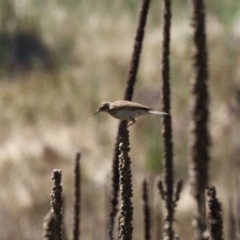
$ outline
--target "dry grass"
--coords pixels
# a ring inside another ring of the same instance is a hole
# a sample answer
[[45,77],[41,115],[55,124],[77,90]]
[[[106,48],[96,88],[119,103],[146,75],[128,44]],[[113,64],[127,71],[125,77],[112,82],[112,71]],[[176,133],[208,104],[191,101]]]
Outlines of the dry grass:
[[[128,69],[136,24],[135,9],[132,13],[132,6],[117,2],[106,11],[102,6],[96,6],[90,11],[92,5],[85,2],[75,8],[70,5],[66,6],[65,1],[40,4],[36,0],[23,6],[16,6],[18,24],[25,27],[37,27],[43,39],[55,52],[58,59],[58,66],[53,72],[47,73],[40,70],[35,70],[10,76],[1,72],[0,91],[0,182],[1,222],[5,221],[5,231],[0,235],[0,239],[10,239],[20,230],[19,239],[39,239],[43,217],[49,208],[50,175],[53,168],[60,168],[63,172],[63,185],[66,196],[66,205],[69,210],[71,196],[73,160],[76,151],[81,150],[84,176],[83,201],[82,239],[89,239],[96,224],[104,233],[105,201],[104,189],[108,186],[113,145],[117,127],[117,121],[105,115],[93,116],[98,103],[104,100],[115,100],[122,97]],[[238,43],[235,39],[232,31],[234,23],[225,25],[213,10],[208,16],[208,43],[210,56],[211,126],[213,145],[212,177],[222,185],[218,191],[221,199],[226,193],[224,189],[231,186],[231,182],[226,183],[230,173],[235,173],[239,155],[239,98],[238,94],[240,73],[237,67],[240,61],[240,55],[236,47]],[[188,135],[189,125],[189,104],[191,71],[190,52],[191,35],[188,16],[179,14],[175,17],[172,30],[172,79],[173,127],[177,176],[187,178]],[[131,154],[133,162],[134,198],[136,213],[141,207],[140,196],[141,182],[144,176],[152,173],[161,154],[161,139],[158,133],[162,130],[159,118],[150,116],[142,119],[131,129]],[[136,101],[159,108],[160,96],[158,91],[160,84],[160,41],[161,37],[160,24],[160,17],[153,8],[150,12],[150,21],[148,25],[135,97]],[[188,226],[192,217],[188,202],[192,202],[186,186],[177,209],[179,222],[184,218]],[[139,222],[139,215],[134,215],[136,239],[140,239],[142,228]],[[190,238],[192,233],[178,224],[180,235]],[[100,201],[88,204],[101,191]],[[10,225],[17,223],[21,217],[21,221],[15,229]],[[71,219],[68,211],[66,218]],[[102,232],[102,239],[106,238]],[[217,165],[218,171],[214,170]]]

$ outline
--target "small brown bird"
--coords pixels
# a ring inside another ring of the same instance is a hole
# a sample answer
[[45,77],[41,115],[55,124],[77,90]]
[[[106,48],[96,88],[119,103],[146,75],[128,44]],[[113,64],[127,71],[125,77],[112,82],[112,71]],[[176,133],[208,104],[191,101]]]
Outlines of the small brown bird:
[[108,102],[102,102],[95,113],[96,114],[100,112],[105,112],[118,119],[128,121],[128,123],[131,123],[126,126],[129,127],[135,123],[135,118],[147,114],[167,115],[169,115],[167,113],[158,111],[155,111],[151,108],[147,106],[141,105],[141,104],[129,101],[119,100],[120,101]]

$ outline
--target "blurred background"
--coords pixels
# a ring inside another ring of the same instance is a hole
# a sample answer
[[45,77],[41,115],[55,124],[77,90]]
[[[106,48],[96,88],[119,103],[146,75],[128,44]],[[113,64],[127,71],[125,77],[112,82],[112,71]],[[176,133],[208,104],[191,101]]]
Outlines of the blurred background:
[[[0,239],[39,239],[42,235],[42,220],[50,208],[51,173],[54,168],[61,168],[63,175],[63,184],[65,208],[66,235],[70,234],[72,207],[72,183],[73,161],[77,150],[82,152],[82,216],[81,229],[83,239],[106,239],[106,222],[108,199],[110,192],[112,154],[118,125],[118,121],[105,114],[93,115],[99,103],[103,101],[112,101],[122,99],[125,87],[135,34],[140,2],[135,0],[94,1],[90,0],[75,1],[71,0],[0,0],[0,172]],[[223,203],[224,216],[227,220],[228,200],[234,189],[239,170],[240,142],[240,11],[239,0],[221,0],[217,1],[206,1],[207,25],[207,36],[209,55],[209,89],[211,97],[210,107],[211,119],[209,126],[212,139],[210,174],[211,182],[216,185],[219,197]],[[194,207],[188,183],[190,106],[192,66],[191,59],[192,42],[191,13],[189,1],[173,1],[173,9],[171,51],[171,78],[174,153],[176,178],[184,179],[185,184],[177,211],[176,229],[183,238],[190,239],[193,235],[193,229],[187,227],[191,222]],[[134,239],[142,239],[141,182],[145,176],[152,182],[152,203],[154,208],[161,208],[161,201],[155,188],[155,177],[160,176],[162,151],[161,120],[156,116],[147,116],[138,119],[137,123],[130,129],[131,151],[134,191]],[[161,1],[153,0],[150,8],[137,84],[135,90],[134,101],[156,108],[161,110],[160,76],[162,21]]]

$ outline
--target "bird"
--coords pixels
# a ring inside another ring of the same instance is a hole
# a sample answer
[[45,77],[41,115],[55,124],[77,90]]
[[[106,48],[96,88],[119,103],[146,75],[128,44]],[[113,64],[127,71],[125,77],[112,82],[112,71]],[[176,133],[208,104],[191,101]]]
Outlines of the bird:
[[111,116],[120,120],[127,121],[127,128],[134,124],[136,122],[135,118],[136,118],[143,115],[149,114],[164,115],[168,115],[168,113],[153,110],[152,108],[135,102],[123,100],[117,100],[119,101],[109,102],[105,101],[101,103],[98,107],[97,112],[96,110],[95,115],[100,112],[105,112],[111,115]]

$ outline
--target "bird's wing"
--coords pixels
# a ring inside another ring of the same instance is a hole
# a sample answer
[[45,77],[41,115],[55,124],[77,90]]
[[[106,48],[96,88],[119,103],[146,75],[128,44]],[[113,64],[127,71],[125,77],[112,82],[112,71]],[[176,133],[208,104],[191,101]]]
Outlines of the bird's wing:
[[141,104],[129,101],[119,100],[121,101],[116,101],[111,103],[110,105],[110,109],[113,105],[115,109],[121,109],[126,107],[139,108],[143,109],[144,110],[149,111],[153,109],[149,107]]

